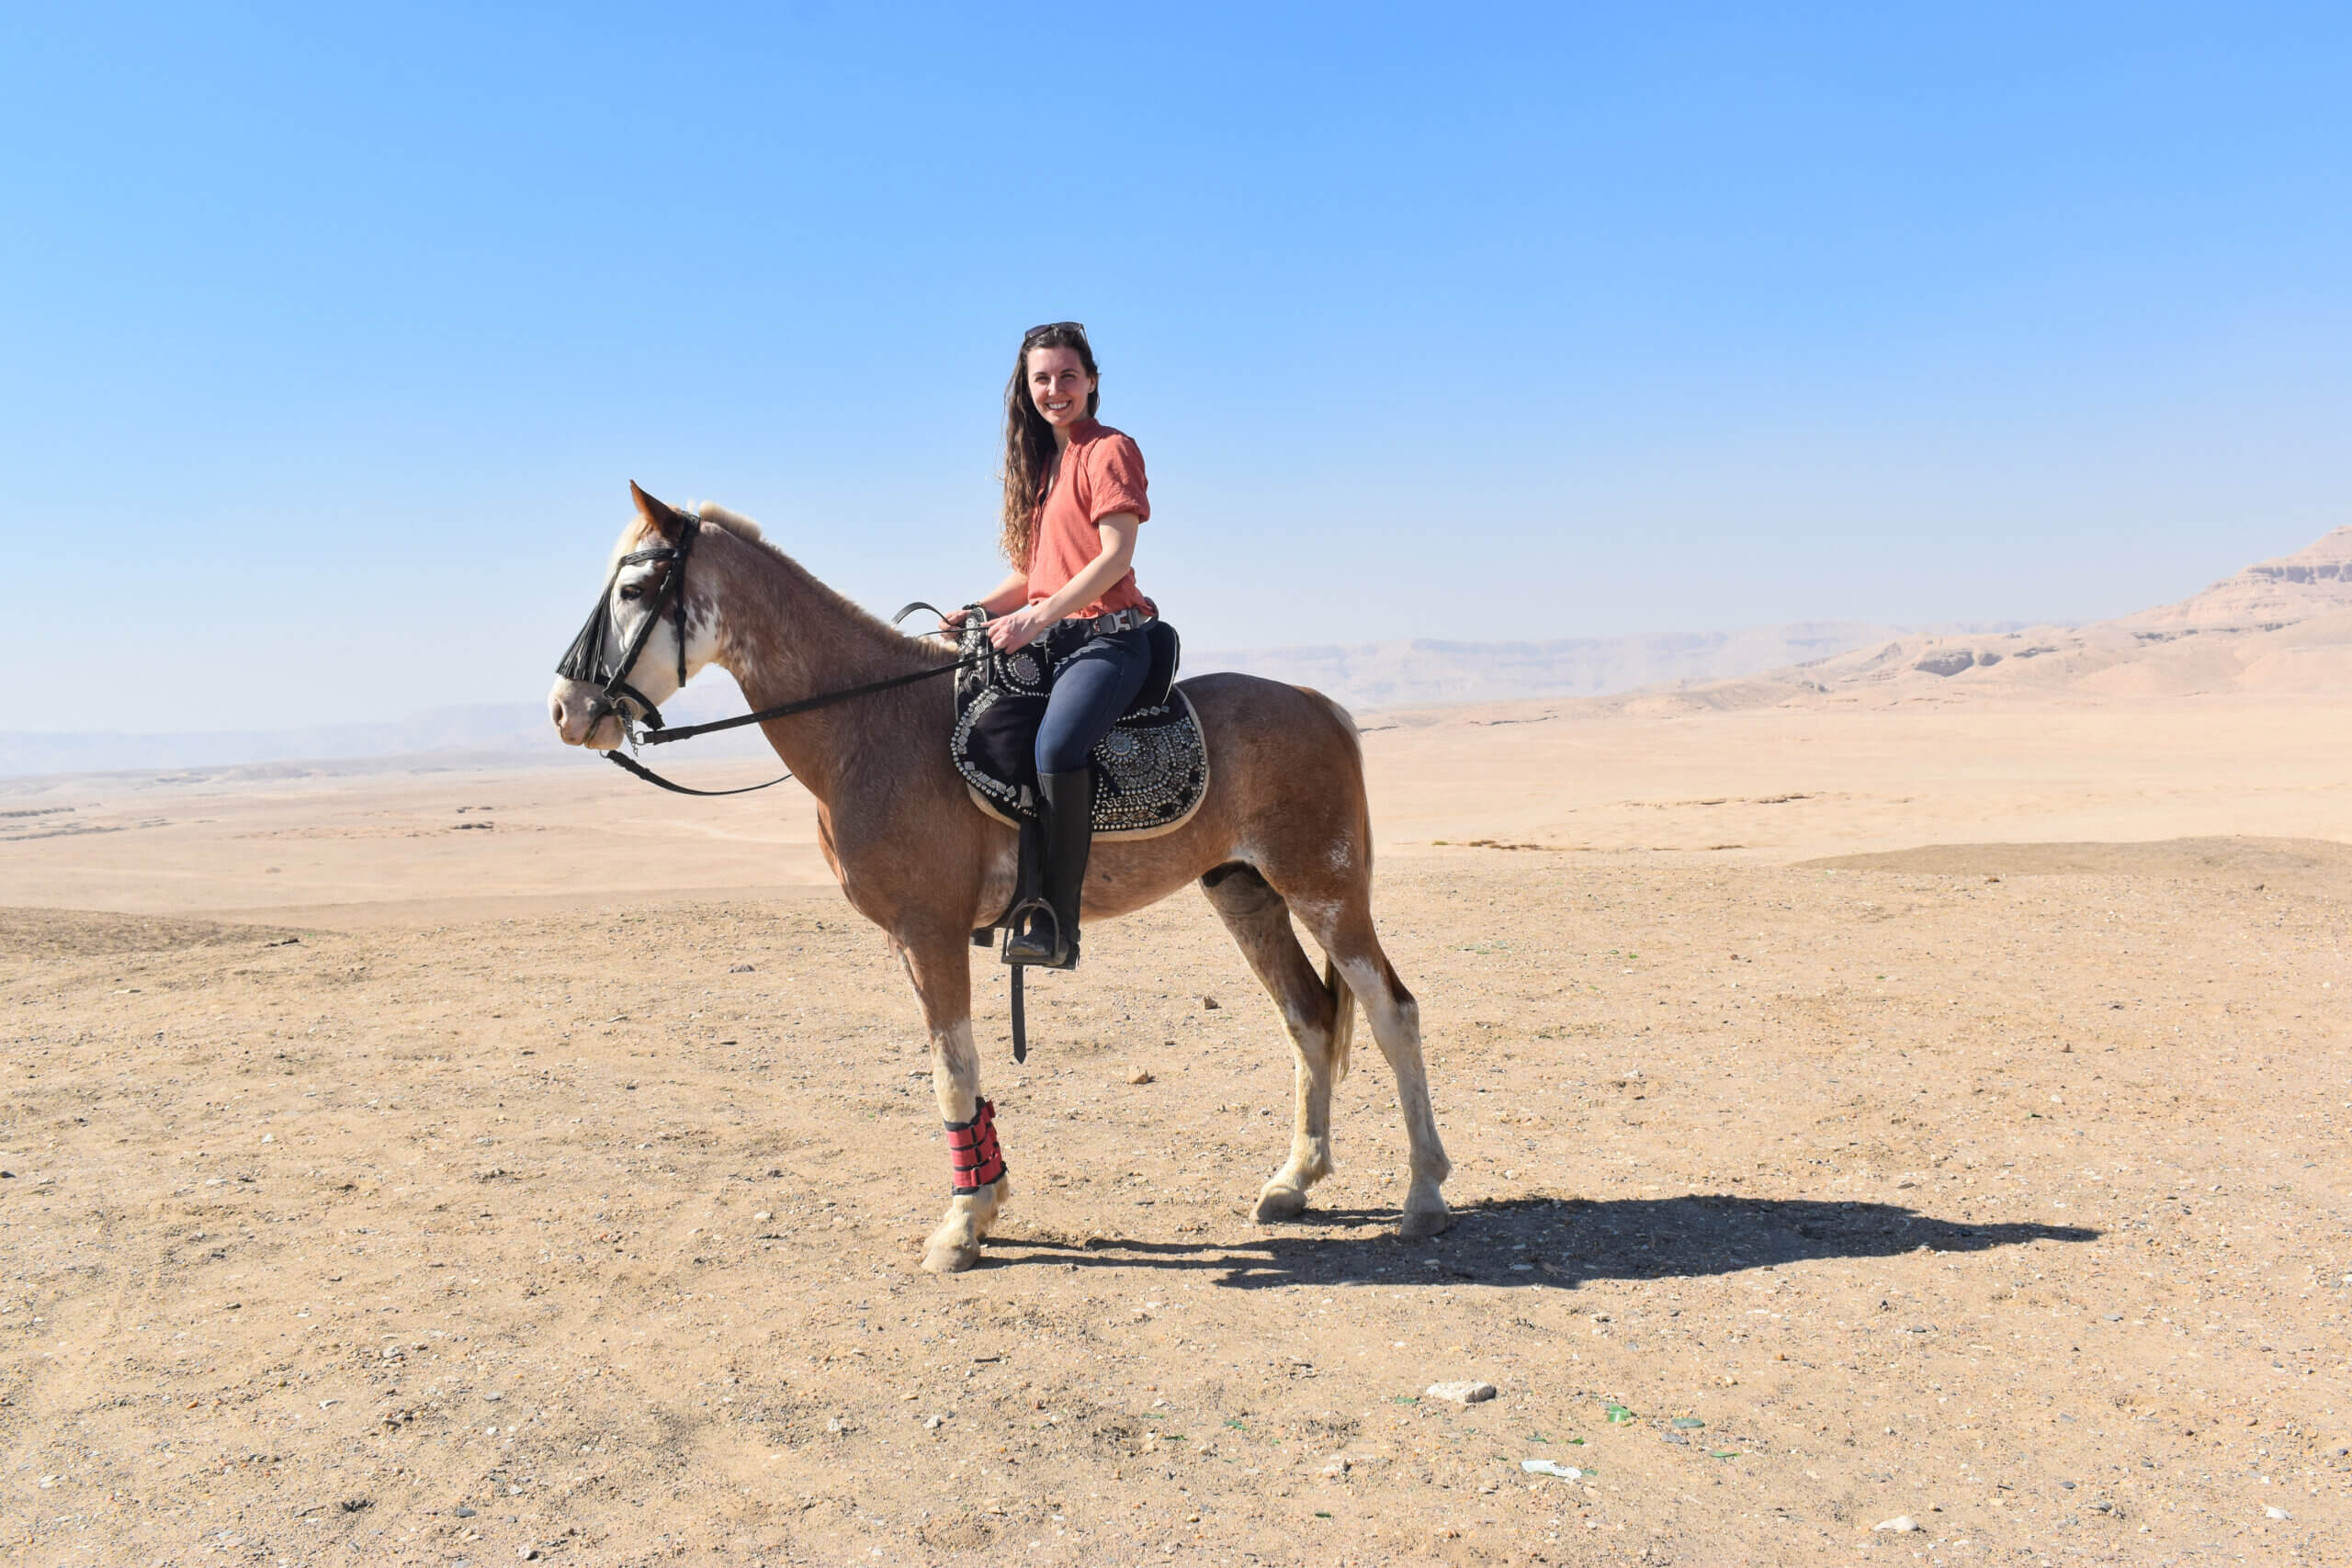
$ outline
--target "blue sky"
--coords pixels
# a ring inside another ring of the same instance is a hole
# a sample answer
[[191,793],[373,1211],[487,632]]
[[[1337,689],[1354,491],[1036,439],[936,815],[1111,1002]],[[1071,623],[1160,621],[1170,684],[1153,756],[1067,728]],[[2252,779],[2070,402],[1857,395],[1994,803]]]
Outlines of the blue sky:
[[722,499],[870,606],[976,596],[990,581],[999,395],[1022,327],[1066,316],[1090,322],[1105,371],[1105,416],[1142,442],[1158,508],[1139,557],[1144,583],[1195,646],[1691,630],[1806,619],[2091,618],[2172,598],[2352,520],[2351,12],[2336,6],[2050,5],[1011,7],[17,6],[0,17],[0,518],[18,575],[9,634],[42,728],[187,729],[371,719],[457,701],[534,700],[593,594],[632,478],[664,497]]

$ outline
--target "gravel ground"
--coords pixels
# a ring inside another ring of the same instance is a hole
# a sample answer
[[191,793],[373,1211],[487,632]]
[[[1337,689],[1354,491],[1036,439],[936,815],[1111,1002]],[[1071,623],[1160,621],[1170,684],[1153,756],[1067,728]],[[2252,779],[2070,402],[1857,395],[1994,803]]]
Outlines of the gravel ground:
[[[1259,1229],[1247,1210],[1287,1145],[1288,1057],[1271,1013],[1204,905],[1189,896],[1089,934],[1087,968],[1036,982],[1028,1066],[1005,1058],[1001,979],[984,976],[982,1032],[1016,1195],[981,1269],[941,1280],[915,1268],[945,1182],[913,1001],[877,936],[831,894],[345,931],[0,910],[7,1097],[0,1105],[0,1546],[20,1562],[1129,1563],[2346,1561],[2347,1418],[2345,914],[2352,852],[2332,843],[2239,840],[2124,846],[1975,846],[1783,867],[1670,855],[1434,847],[1385,861],[1379,902],[1393,956],[1421,999],[1460,1224],[1430,1245],[1393,1239],[1404,1145],[1385,1066],[1366,1038],[1335,1112],[1339,1168],[1304,1224]],[[1465,1407],[1426,1392],[1453,1379],[1491,1382],[1498,1396]]]

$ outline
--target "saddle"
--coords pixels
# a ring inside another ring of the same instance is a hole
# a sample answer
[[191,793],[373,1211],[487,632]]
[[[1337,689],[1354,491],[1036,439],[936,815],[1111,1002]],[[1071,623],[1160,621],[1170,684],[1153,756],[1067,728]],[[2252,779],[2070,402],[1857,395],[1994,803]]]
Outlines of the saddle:
[[[1189,699],[1174,683],[1182,650],[1175,628],[1156,618],[1145,626],[1152,658],[1149,673],[1134,701],[1091,753],[1097,775],[1093,829],[1100,839],[1142,839],[1170,832],[1189,820],[1205,795],[1210,768],[1200,727]],[[964,626],[960,652],[970,663],[956,676],[956,718],[950,755],[978,808],[1010,826],[1032,826],[1039,819],[1035,744],[1047,705],[1052,673],[1039,642],[1008,654],[996,651],[987,636],[983,617],[975,612]]]
[[[1042,827],[1034,742],[1047,707],[1052,674],[1043,639],[1009,654],[997,651],[986,634],[984,613],[968,606],[960,642],[951,757],[978,810],[1018,829],[1017,868],[1012,897],[1002,915],[971,933],[974,946],[988,947],[992,936],[1041,892]],[[1091,754],[1097,775],[1092,823],[1094,837],[1137,839],[1170,832],[1189,820],[1206,795],[1209,773],[1204,741],[1190,699],[1173,685],[1182,652],[1176,630],[1156,618],[1145,624],[1152,661],[1136,697]],[[1008,977],[1013,1059],[1024,1063],[1027,1051],[1023,966],[1015,965]]]

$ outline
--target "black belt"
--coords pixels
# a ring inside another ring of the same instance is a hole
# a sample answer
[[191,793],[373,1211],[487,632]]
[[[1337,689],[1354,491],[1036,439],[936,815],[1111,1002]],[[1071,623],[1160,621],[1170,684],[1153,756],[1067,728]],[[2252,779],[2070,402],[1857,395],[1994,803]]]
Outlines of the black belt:
[[1053,631],[1084,630],[1089,637],[1106,636],[1138,628],[1155,618],[1151,613],[1139,607],[1130,607],[1094,617],[1067,617],[1054,624]]

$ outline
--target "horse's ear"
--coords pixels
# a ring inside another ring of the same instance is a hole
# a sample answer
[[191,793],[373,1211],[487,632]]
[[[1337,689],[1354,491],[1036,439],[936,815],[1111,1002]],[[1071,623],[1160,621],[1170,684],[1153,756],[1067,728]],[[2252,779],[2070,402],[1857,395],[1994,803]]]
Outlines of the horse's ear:
[[635,507],[642,521],[667,539],[674,540],[683,525],[684,520],[681,513],[643,491],[632,480],[630,488]]

